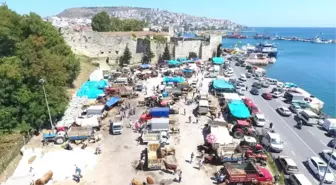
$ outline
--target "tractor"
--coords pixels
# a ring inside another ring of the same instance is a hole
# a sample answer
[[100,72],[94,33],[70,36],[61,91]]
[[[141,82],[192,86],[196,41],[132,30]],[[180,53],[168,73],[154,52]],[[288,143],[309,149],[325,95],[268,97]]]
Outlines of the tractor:
[[251,136],[255,137],[256,136],[256,132],[253,127],[252,128],[249,122],[245,120],[237,120],[237,124],[233,126],[232,130],[232,134],[234,138],[239,139],[243,138],[245,134],[247,136]]

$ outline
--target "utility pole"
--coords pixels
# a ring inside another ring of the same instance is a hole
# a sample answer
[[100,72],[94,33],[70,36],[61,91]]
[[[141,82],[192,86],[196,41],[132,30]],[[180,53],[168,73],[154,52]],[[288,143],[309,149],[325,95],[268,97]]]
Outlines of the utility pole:
[[44,85],[45,81],[44,79],[40,79],[39,81],[42,85],[43,90],[45,98],[47,109],[49,117],[50,125],[52,130],[54,127],[52,121],[50,110],[49,105],[47,98],[47,97]]
[[[323,177],[319,184],[319,185],[323,185],[324,183],[325,178],[331,162],[332,156],[334,152],[336,145],[336,143],[335,143],[331,152],[331,155],[329,159],[327,164],[327,168],[324,173]],[[336,137],[334,137],[334,141],[336,138]]]

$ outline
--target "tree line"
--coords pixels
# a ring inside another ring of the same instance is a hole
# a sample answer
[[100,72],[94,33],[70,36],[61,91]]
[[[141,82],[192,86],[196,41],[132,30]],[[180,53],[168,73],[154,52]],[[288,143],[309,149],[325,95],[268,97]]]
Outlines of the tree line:
[[93,16],[91,24],[92,28],[95,31],[102,32],[106,32],[113,31],[111,32],[124,31],[142,31],[144,27],[145,29],[148,25],[145,21],[141,21],[136,19],[125,19],[123,20],[116,17],[110,17],[110,15],[105,11],[103,11]]
[[[79,61],[65,42],[61,35],[50,23],[43,21],[39,15],[32,13],[25,15],[20,15],[10,9],[6,6],[0,6],[0,93],[0,131],[10,131],[15,128],[21,127],[27,129],[33,128],[38,130],[45,126],[49,125],[49,119],[42,85],[44,85],[49,104],[51,116],[53,121],[61,118],[68,104],[67,88],[71,86],[79,73],[80,69]],[[41,85],[42,79],[45,83]]]

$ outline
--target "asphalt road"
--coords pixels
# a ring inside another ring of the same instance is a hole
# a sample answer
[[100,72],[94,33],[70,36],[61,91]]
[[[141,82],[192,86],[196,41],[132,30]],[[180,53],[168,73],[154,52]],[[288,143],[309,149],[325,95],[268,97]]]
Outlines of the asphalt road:
[[[301,172],[314,183],[318,184],[318,181],[314,178],[309,169],[305,166],[305,162],[308,158],[312,156],[316,156],[320,157],[319,154],[322,150],[326,149],[330,149],[326,144],[332,139],[324,135],[325,131],[321,130],[318,126],[311,127],[307,126],[303,126],[301,130],[299,130],[294,126],[297,124],[293,116],[289,117],[284,117],[280,115],[276,112],[276,108],[282,105],[289,106],[289,105],[284,103],[282,98],[279,98],[271,100],[264,100],[260,95],[256,96],[251,94],[249,91],[245,92],[245,96],[252,99],[259,109],[265,116],[268,121],[273,123],[273,127],[275,132],[279,133],[281,137],[284,142],[284,151],[279,154],[288,156],[294,160],[297,164]],[[238,67],[233,64],[232,65],[233,71],[237,79],[243,72],[245,74],[247,71],[242,67]],[[252,85],[255,80],[253,78],[249,78],[245,83],[248,87],[248,90],[250,90]],[[267,89],[262,89],[262,92],[269,92],[274,86]],[[334,176],[335,174],[335,170],[333,170]]]

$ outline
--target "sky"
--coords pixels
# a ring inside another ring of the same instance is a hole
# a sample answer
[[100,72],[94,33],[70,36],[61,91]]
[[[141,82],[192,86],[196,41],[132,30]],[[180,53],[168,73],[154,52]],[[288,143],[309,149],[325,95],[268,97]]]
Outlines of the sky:
[[230,20],[236,23],[252,27],[336,27],[336,0],[162,0],[76,0],[2,0],[2,2],[6,2],[9,8],[21,14],[26,14],[30,12],[35,12],[43,17],[55,15],[68,8],[83,7],[112,6],[129,6],[136,7],[157,8],[179,13],[183,13],[212,18],[221,18]]

